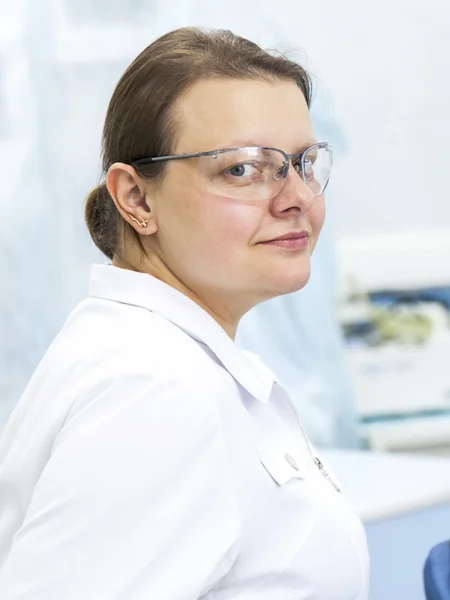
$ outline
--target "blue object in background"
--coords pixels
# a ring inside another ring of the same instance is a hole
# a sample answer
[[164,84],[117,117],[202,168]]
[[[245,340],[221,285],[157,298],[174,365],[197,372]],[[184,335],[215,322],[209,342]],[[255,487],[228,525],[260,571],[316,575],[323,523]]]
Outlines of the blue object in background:
[[424,569],[424,581],[426,596],[427,600],[450,600],[450,542],[446,541],[439,544],[432,548],[427,558]]
[[427,507],[400,515],[390,517],[366,524],[366,530],[371,563],[371,580],[369,600],[450,600],[450,595],[426,597],[423,578],[424,566],[429,550],[443,535],[443,531],[447,530],[450,522],[450,504],[445,504]]

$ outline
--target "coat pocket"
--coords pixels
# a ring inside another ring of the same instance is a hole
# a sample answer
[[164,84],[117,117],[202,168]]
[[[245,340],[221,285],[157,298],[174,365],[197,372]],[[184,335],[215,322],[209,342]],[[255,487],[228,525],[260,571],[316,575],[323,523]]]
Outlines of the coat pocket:
[[297,479],[304,479],[306,476],[306,462],[308,458],[290,431],[283,431],[271,439],[258,444],[256,451],[259,460],[269,474],[276,483],[281,486],[287,484],[290,480]]

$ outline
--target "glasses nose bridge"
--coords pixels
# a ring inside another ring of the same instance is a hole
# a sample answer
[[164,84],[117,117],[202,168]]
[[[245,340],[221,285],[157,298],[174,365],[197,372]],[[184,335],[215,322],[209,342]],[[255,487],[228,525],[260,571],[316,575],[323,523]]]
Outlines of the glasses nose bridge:
[[281,155],[283,159],[283,163],[281,167],[276,170],[273,176],[275,180],[286,180],[289,173],[290,167],[293,167],[292,163],[292,159],[299,156],[298,152],[294,154],[289,154],[279,149],[272,149]]
[[288,154],[281,150],[277,150],[283,156],[283,164],[282,168],[275,172],[273,177],[281,183],[281,187],[276,194],[279,194],[286,186],[287,183],[290,188],[291,186],[296,198],[296,202],[300,204],[300,208],[304,211],[307,211],[312,206],[314,199],[314,194],[310,188],[305,182],[303,178],[303,168],[302,171],[302,175],[299,176],[292,163],[292,159],[300,158],[302,153],[298,153]]
[[300,159],[300,163],[303,176],[303,165],[301,161],[302,152],[288,154],[284,152],[280,151],[282,153],[285,160],[285,177],[287,177],[291,168],[295,169],[293,162],[294,159]]
[[[302,176],[300,176],[294,168],[289,168],[292,164],[292,158],[289,158],[288,164],[288,168],[286,176],[284,179],[284,188],[288,185],[292,190],[302,210],[307,211],[313,205],[315,196],[313,191],[310,187],[304,180]],[[299,156],[299,154],[289,155],[294,158]]]
[[302,154],[301,152],[296,152],[298,153],[286,154],[285,155],[289,161],[290,163],[295,158],[300,158]]

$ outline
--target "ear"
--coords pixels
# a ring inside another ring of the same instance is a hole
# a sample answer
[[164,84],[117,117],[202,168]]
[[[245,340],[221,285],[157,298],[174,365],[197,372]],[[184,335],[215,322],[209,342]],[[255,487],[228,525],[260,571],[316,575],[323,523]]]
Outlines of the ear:
[[157,231],[157,226],[155,218],[151,213],[145,188],[142,178],[138,175],[133,167],[124,163],[115,163],[109,168],[106,179],[106,187],[116,206],[122,217],[141,235],[151,235]]

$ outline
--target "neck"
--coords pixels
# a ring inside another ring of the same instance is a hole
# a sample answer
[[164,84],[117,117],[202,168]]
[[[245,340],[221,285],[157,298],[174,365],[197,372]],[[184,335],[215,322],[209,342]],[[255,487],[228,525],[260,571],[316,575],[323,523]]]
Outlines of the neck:
[[146,261],[138,266],[134,261],[130,261],[115,256],[112,262],[113,266],[138,272],[146,273],[175,288],[193,301],[214,318],[214,319],[234,342],[239,321],[243,314],[239,314],[239,311],[234,312],[227,309],[224,302],[220,302],[214,301],[213,294],[205,290],[196,293],[191,288],[186,285],[171,271],[167,268],[159,268],[154,264],[150,264]]

